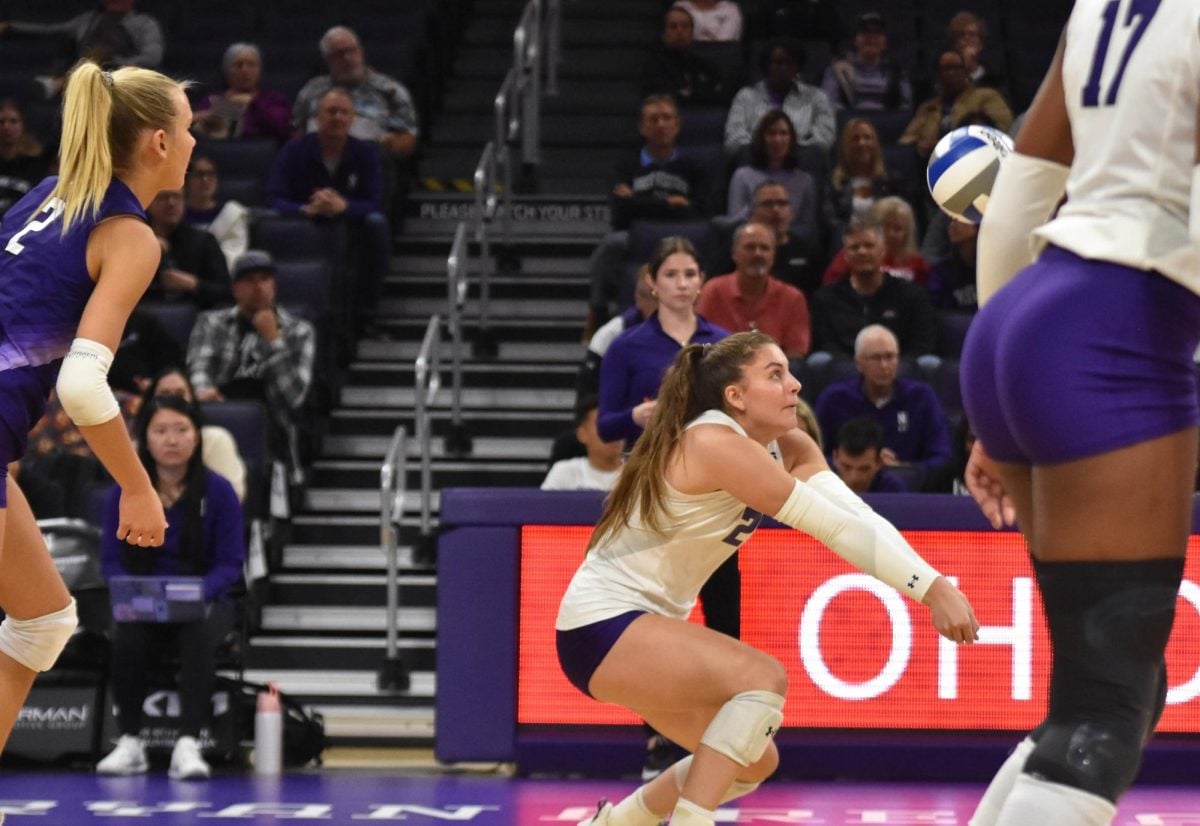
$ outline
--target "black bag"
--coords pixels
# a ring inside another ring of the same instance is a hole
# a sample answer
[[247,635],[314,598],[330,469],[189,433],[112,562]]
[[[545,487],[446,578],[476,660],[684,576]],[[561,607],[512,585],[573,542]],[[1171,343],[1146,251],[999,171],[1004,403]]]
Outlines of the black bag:
[[[283,718],[283,764],[290,767],[302,767],[310,765],[321,765],[321,756],[327,744],[323,717],[320,713],[306,709],[294,698],[280,691],[279,695],[281,711]],[[218,682],[228,686],[232,696],[238,697],[239,727],[244,739],[253,740],[254,732],[254,719],[257,707],[258,694],[269,691],[268,685],[241,680],[219,677]]]

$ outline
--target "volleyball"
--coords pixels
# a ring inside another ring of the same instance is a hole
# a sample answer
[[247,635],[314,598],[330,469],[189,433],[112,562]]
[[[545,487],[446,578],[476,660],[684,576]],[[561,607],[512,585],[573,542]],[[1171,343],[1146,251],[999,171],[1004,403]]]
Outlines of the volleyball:
[[927,184],[932,197],[941,209],[954,219],[962,222],[979,224],[986,210],[989,195],[1001,162],[1013,149],[1013,142],[1007,134],[992,127],[980,125],[968,125],[953,130],[940,139],[931,154],[927,168]]

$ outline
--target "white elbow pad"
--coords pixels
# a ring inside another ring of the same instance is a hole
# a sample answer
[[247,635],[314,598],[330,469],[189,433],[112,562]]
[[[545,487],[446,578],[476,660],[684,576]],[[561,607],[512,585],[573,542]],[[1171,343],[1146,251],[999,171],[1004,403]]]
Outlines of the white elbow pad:
[[1070,167],[1047,160],[1013,152],[1002,162],[987,203],[985,216],[980,226],[977,251],[977,279],[978,301],[981,306],[1022,269],[1032,263],[1034,256],[1031,233],[1048,220],[1063,196]]
[[894,528],[865,504],[830,471],[822,471],[809,479],[807,483],[797,480],[789,497],[775,519],[812,535],[852,565],[919,602],[933,582],[940,574],[919,556]]
[[63,361],[57,381],[56,388],[62,407],[77,425],[89,426],[102,424],[119,415],[119,406],[108,384],[107,375],[113,360],[113,353],[103,344],[85,338],[76,338]]
[[1189,235],[1193,245],[1200,246],[1200,165],[1193,167],[1189,214]]

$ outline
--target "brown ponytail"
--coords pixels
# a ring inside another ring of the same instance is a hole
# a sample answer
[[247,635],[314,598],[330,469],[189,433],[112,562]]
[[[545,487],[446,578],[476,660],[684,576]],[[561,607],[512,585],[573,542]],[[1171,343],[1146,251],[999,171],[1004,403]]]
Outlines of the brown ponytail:
[[733,335],[715,344],[689,344],[676,355],[662,382],[654,411],[644,433],[638,440],[606,502],[605,510],[589,541],[589,550],[621,527],[627,526],[636,508],[642,523],[649,531],[659,532],[665,494],[665,469],[688,423],[705,411],[711,409],[724,410],[724,389],[742,379],[744,366],[752,360],[759,349],[775,342],[765,333],[753,331]]

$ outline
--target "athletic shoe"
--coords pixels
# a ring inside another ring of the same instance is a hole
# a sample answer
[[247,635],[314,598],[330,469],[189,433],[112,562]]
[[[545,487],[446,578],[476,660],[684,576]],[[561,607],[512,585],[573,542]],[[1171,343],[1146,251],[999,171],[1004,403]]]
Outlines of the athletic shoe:
[[598,804],[596,815],[586,820],[579,822],[578,826],[606,826],[609,822],[613,807],[605,798],[601,798]]
[[181,736],[176,742],[173,750],[168,774],[171,779],[182,780],[209,779],[211,772],[210,766],[202,757],[198,743],[195,738],[188,736]]
[[127,735],[121,735],[115,748],[105,757],[96,764],[96,773],[104,775],[130,775],[146,773],[148,769],[145,747],[140,737]]
[[670,742],[661,735],[655,734],[650,739],[646,754],[645,762],[641,772],[641,777],[643,784],[651,781],[672,765],[674,761]]

